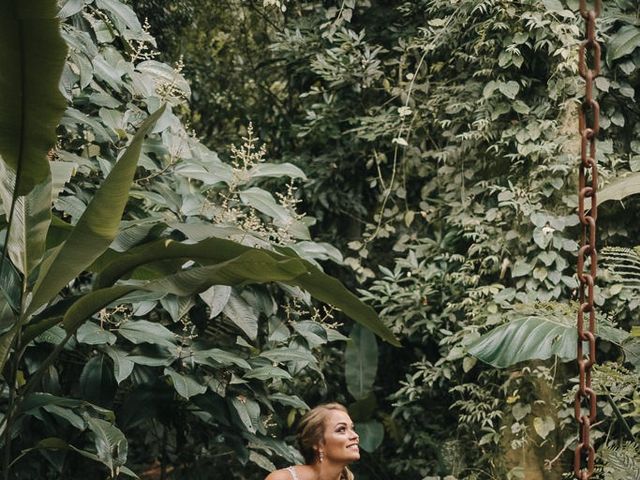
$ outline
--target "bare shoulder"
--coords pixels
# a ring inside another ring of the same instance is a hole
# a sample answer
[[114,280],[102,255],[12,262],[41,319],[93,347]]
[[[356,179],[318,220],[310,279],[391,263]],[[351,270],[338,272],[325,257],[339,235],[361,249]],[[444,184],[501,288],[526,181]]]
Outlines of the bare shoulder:
[[276,470],[270,473],[265,479],[266,480],[291,480],[292,478],[290,473],[285,469],[279,469],[281,470]]

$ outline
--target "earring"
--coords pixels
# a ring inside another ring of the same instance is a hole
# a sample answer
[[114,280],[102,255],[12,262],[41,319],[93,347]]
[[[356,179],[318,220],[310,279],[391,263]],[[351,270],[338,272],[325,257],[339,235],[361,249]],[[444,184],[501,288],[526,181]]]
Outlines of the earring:
[[323,462],[324,456],[323,452],[320,452],[319,455],[319,461],[322,462]]

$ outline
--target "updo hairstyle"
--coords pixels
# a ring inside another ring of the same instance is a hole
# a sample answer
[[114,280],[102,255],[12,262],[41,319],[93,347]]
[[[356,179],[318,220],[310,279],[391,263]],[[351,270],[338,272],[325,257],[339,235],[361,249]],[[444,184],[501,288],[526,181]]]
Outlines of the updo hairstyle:
[[[305,463],[311,465],[320,461],[318,447],[324,440],[325,421],[330,411],[336,410],[348,413],[347,409],[342,404],[336,403],[328,403],[319,405],[307,412],[300,421],[297,432],[297,438],[299,449],[304,459]],[[341,480],[354,480],[354,475],[346,466],[341,473]]]

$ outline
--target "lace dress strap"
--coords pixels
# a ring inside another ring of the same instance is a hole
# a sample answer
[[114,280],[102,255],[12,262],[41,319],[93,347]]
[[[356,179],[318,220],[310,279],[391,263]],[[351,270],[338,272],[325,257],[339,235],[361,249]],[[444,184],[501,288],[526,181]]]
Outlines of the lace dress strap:
[[287,468],[287,469],[291,475],[293,480],[299,480],[296,473],[295,468],[296,467],[291,466]]

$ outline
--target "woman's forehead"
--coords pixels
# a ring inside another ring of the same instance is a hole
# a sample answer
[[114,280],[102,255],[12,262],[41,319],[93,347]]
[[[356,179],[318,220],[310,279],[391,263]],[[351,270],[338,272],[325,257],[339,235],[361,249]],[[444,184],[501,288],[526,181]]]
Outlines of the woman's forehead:
[[325,420],[327,426],[332,427],[337,425],[341,423],[345,423],[350,426],[352,422],[351,419],[347,413],[339,410],[329,410]]

